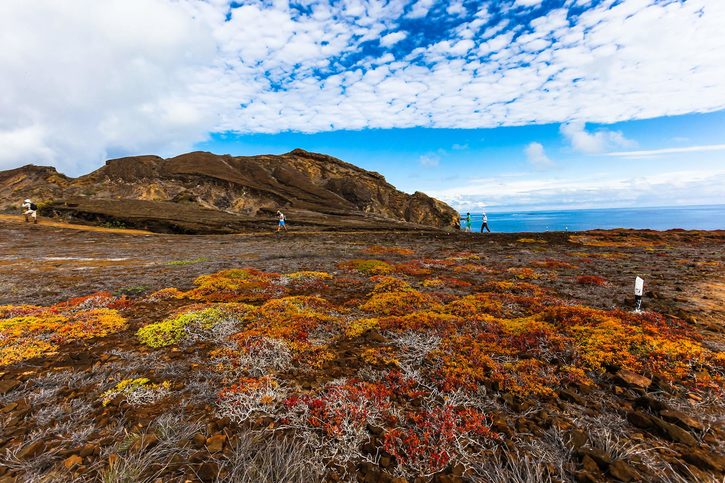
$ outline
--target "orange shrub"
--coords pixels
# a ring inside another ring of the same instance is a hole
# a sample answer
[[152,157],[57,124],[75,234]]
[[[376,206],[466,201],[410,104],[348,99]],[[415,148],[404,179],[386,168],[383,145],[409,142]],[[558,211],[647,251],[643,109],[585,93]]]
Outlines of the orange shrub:
[[581,275],[576,278],[576,283],[584,285],[590,285],[603,286],[607,285],[607,280],[602,277],[593,275]]
[[395,265],[395,271],[409,276],[418,277],[423,277],[432,274],[432,269],[424,265],[421,261],[417,260],[412,261],[406,262]]
[[362,250],[362,253],[369,255],[383,255],[387,254],[396,255],[402,255],[406,256],[414,254],[414,251],[409,249],[398,247],[387,247],[379,245],[372,245]]
[[535,280],[540,278],[542,276],[537,272],[530,268],[513,267],[506,270],[519,279],[531,279]]
[[[60,344],[103,336],[123,330],[126,326],[126,321],[116,310],[105,308],[82,310],[78,309],[78,304],[62,304],[68,311],[61,314],[57,308],[32,308],[32,315],[23,315],[0,319],[0,366],[11,364],[54,352]],[[16,311],[6,306],[3,310],[3,315],[14,315],[19,312],[28,312],[27,305]]]
[[360,306],[360,309],[379,315],[404,315],[411,312],[436,309],[441,307],[437,300],[430,295],[411,289],[398,291],[375,293],[365,303]]
[[405,281],[396,277],[390,276],[373,276],[370,280],[376,283],[371,294],[379,294],[389,292],[398,292],[412,290],[411,286]]
[[280,279],[280,274],[263,272],[252,268],[244,269],[232,269],[198,277],[194,282],[197,287],[183,294],[185,298],[210,302],[260,302],[286,294],[284,288],[274,283]]

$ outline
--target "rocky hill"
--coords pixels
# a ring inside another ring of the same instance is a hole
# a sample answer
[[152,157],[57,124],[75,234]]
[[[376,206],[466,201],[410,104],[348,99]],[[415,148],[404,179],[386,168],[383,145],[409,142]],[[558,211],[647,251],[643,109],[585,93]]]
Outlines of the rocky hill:
[[333,157],[297,149],[284,155],[234,156],[194,152],[167,159],[156,156],[138,156],[109,160],[102,168],[78,178],[70,178],[59,173],[54,168],[29,165],[0,173],[0,207],[13,212],[23,198],[29,197],[43,206],[41,213],[79,221],[116,224],[167,232],[208,233],[244,231],[272,224],[276,210],[284,210],[293,226],[320,229],[355,229],[378,228],[415,229],[426,227],[458,229],[459,215],[449,206],[420,192],[410,195],[397,190],[378,173],[367,171]]

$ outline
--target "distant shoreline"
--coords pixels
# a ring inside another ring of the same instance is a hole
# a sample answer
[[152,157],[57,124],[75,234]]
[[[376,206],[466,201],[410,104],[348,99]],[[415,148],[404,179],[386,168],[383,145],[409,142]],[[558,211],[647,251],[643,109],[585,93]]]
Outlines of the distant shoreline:
[[[594,230],[629,229],[666,231],[679,229],[688,230],[725,230],[725,203],[716,205],[696,205],[665,207],[621,208],[601,208],[566,210],[529,210],[498,212],[491,210],[487,213],[489,226],[492,231],[511,233],[529,233],[558,231],[575,232]],[[481,212],[471,212],[472,231],[479,232],[481,225]],[[465,228],[466,212],[461,212],[461,228]]]

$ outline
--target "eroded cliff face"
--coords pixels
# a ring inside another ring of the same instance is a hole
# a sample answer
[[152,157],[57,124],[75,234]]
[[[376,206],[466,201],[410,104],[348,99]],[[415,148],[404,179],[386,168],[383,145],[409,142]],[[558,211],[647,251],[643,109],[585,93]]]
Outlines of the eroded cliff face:
[[[315,218],[324,226],[352,224],[363,226],[366,220],[373,225],[406,223],[439,228],[458,229],[459,216],[451,207],[420,192],[410,195],[397,190],[378,173],[367,171],[333,157],[297,149],[287,154],[238,157],[201,152],[194,152],[167,159],[156,156],[137,156],[111,160],[103,167],[87,175],[74,179],[59,174],[52,168],[30,166],[0,173],[0,205],[7,209],[26,197],[30,197],[51,207],[58,214],[73,215],[97,213],[99,221],[104,213],[117,220],[123,213],[122,205],[136,208],[143,206],[141,218],[162,217],[209,216],[208,210],[216,210],[248,220],[259,218],[268,219],[278,208],[310,225],[315,225]],[[160,203],[155,216],[154,203]],[[94,216],[80,216],[91,221]]]
[[62,198],[66,188],[72,183],[73,179],[57,172],[54,167],[27,165],[22,167],[5,171],[0,171],[0,210],[7,211],[18,210],[24,199],[29,198],[35,200],[49,200]]

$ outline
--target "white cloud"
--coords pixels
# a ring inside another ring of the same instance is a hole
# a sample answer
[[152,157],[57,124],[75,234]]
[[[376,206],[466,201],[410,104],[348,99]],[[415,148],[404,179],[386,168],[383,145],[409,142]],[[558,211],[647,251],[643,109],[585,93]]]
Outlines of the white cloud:
[[413,5],[407,17],[412,18],[418,18],[425,17],[434,4],[436,0],[417,0]]
[[466,13],[466,9],[463,4],[463,0],[451,0],[446,10],[449,15],[453,15],[458,16]]
[[194,142],[204,139],[215,117],[216,103],[202,97],[192,86],[196,83],[205,83],[208,58],[214,55],[216,46],[210,26],[200,18],[192,18],[192,9],[158,0],[125,0],[58,2],[50,0],[40,0],[29,3],[18,0],[9,0],[0,3],[0,93],[0,168],[28,163],[53,164],[70,171],[85,170],[114,155],[144,152],[170,152],[191,147]]
[[725,151],[725,144],[720,144],[718,145],[705,145],[674,148],[667,148],[651,150],[630,151],[618,152],[613,152],[607,153],[607,156],[632,158],[639,157],[650,157],[662,155],[682,153],[703,152]]
[[384,47],[388,47],[393,45],[407,37],[406,33],[402,31],[397,31],[383,36],[380,40],[380,45]]
[[681,204],[721,204],[725,191],[725,171],[714,172],[693,170],[661,173],[642,177],[609,177],[602,173],[596,173],[587,178],[551,178],[523,179],[519,177],[496,177],[472,180],[466,185],[439,191],[431,191],[429,194],[450,204],[458,210],[471,210],[484,205],[501,208],[522,209],[560,209],[625,206],[669,206]]
[[[552,10],[531,20],[530,9],[512,9],[503,20],[486,5],[466,19],[459,4],[428,0],[314,0],[297,10],[284,1],[250,0],[233,9],[226,0],[77,0],[73,2],[2,0],[0,12],[0,141],[0,169],[29,162],[53,163],[74,174],[95,166],[105,157],[144,152],[168,154],[187,149],[212,132],[271,133],[290,130],[308,132],[348,129],[407,127],[477,128],[566,122],[562,130],[576,150],[594,152],[631,150],[631,143],[620,133],[601,130],[587,133],[579,119],[598,124],[725,109],[724,35],[725,2],[698,0],[655,2],[636,0],[593,3],[578,1],[587,9],[573,17],[565,8]],[[404,30],[411,18],[440,30],[430,38]],[[365,54],[367,43],[380,40],[382,49],[377,58]],[[446,31],[440,14],[457,18]]]
[[619,131],[613,131],[602,129],[592,132],[587,131],[584,122],[578,121],[573,121],[561,125],[560,130],[574,150],[588,154],[593,154],[602,153],[611,149],[626,147],[632,147],[637,144],[633,141],[628,139]]
[[515,0],[515,4],[516,6],[525,7],[532,7],[537,6],[541,4],[543,0]]
[[421,166],[428,167],[437,167],[440,162],[440,156],[435,154],[429,153],[419,157],[419,162]]
[[537,142],[533,142],[528,144],[524,150],[528,162],[533,166],[540,169],[552,166],[554,164],[552,160],[546,155],[544,148],[542,144]]

